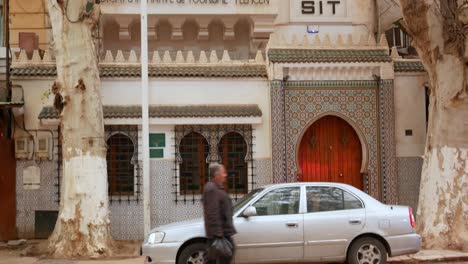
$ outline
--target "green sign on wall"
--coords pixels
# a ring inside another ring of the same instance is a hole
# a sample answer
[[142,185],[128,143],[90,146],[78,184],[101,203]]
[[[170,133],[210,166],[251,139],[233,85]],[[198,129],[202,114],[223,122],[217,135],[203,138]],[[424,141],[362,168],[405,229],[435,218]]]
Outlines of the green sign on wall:
[[166,145],[165,134],[163,133],[154,133],[149,135],[150,159],[151,158],[164,158],[164,148]]
[[164,150],[162,149],[150,149],[150,158],[164,158]]
[[158,133],[154,134],[150,134],[149,142],[149,146],[152,147],[165,147],[166,145],[165,138],[165,134],[163,133]]

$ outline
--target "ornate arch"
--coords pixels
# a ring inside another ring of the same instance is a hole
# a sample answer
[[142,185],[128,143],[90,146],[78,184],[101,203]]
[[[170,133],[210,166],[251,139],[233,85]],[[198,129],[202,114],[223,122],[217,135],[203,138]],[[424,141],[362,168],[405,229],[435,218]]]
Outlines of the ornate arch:
[[335,116],[340,118],[350,125],[353,128],[357,135],[361,144],[362,152],[362,159],[360,172],[363,174],[367,174],[368,167],[369,161],[369,149],[367,141],[365,138],[364,134],[358,125],[348,117],[341,113],[332,111],[328,111],[320,114],[315,117],[306,124],[302,130],[298,137],[298,142],[295,149],[295,162],[298,173],[300,169],[298,156],[299,152],[300,144],[304,135],[309,128],[317,121],[326,116]]

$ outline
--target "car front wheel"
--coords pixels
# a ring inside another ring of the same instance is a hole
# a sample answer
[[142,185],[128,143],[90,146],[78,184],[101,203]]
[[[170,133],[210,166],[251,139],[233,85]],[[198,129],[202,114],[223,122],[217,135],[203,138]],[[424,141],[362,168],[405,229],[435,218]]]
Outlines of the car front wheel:
[[178,262],[177,264],[204,264],[205,262],[206,253],[207,249],[207,245],[204,243],[193,243],[184,248],[181,253],[179,257]]
[[387,251],[384,245],[378,240],[374,238],[370,237],[365,237],[357,240],[352,244],[348,253],[347,260],[348,264],[387,264]]

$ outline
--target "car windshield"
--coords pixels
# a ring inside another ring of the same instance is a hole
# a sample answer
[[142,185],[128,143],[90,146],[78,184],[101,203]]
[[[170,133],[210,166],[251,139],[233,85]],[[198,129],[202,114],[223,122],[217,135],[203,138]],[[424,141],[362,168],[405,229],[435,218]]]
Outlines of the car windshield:
[[241,209],[244,206],[252,199],[257,196],[260,192],[264,190],[263,188],[259,188],[252,191],[246,195],[235,204],[234,209],[234,213],[238,213],[236,212]]

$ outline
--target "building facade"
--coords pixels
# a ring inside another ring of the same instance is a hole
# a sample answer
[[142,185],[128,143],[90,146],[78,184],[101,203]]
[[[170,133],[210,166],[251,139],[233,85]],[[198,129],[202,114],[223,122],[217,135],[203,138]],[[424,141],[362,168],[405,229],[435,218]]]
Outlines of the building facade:
[[[227,188],[235,201],[251,190],[266,184],[299,181],[331,181],[348,183],[361,189],[383,202],[411,204],[415,208],[425,135],[425,84],[427,76],[419,60],[402,58],[405,47],[400,35],[391,30],[376,39],[373,29],[376,25],[373,1],[300,1],[292,0],[148,1],[148,31],[150,55],[149,73],[150,135],[141,134],[140,39],[139,1],[108,0],[101,2],[102,17],[99,29],[95,33],[100,62],[106,136],[112,235],[117,239],[141,239],[143,235],[143,214],[141,169],[143,136],[150,137],[151,226],[202,216],[200,198],[204,183],[208,180],[208,165],[212,162],[221,162],[227,166],[229,177]],[[49,42],[28,51],[18,45],[11,70],[13,82],[24,90],[24,113],[15,134],[16,141],[26,146],[17,150],[16,183],[17,214],[16,225],[19,237],[46,237],[53,228],[60,200],[61,156],[59,117],[53,108],[50,92],[56,73],[54,56]],[[50,33],[46,22],[40,32]]]

